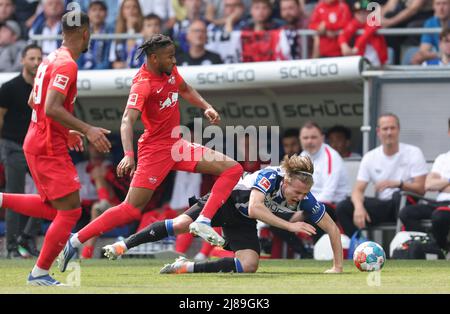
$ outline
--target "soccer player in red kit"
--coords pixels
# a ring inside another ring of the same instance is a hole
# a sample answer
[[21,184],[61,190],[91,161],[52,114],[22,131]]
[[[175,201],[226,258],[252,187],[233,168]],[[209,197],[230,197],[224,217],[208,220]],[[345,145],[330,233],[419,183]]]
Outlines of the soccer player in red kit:
[[[75,249],[92,237],[101,235],[115,227],[139,219],[142,211],[151,198],[154,191],[171,170],[195,172],[219,176],[211,190],[211,195],[199,217],[190,226],[190,232],[201,237],[212,244],[222,246],[225,240],[211,228],[211,220],[219,208],[226,200],[243,173],[242,166],[232,159],[218,152],[180,138],[179,130],[180,118],[178,99],[179,95],[194,105],[205,110],[204,114],[214,125],[220,121],[219,113],[182,79],[176,67],[175,46],[169,37],[159,34],[152,37],[139,48],[147,57],[147,62],[140,69],[134,78],[121,126],[121,134],[124,156],[117,168],[118,175],[122,176],[130,173],[132,180],[125,202],[111,208],[70,238],[60,256],[60,270],[64,271],[69,260],[75,253]],[[133,149],[133,126],[141,114],[145,130],[139,140],[137,168],[135,172],[135,155]],[[195,157],[177,160],[176,153]],[[171,226],[167,226],[170,235]]]
[[106,152],[110,150],[111,145],[105,135],[110,131],[89,125],[73,116],[73,106],[77,92],[77,65],[75,61],[82,53],[87,51],[90,38],[89,19],[85,13],[72,11],[64,15],[62,19],[63,39],[62,47],[50,54],[40,65],[37,71],[33,89],[29,99],[29,105],[33,108],[32,117],[23,147],[28,165],[34,181],[40,195],[0,193],[0,206],[9,208],[24,215],[41,218],[53,221],[46,234],[40,255],[27,280],[28,285],[45,286],[58,286],[62,284],[50,276],[48,272],[53,262],[63,248],[81,214],[80,198],[79,193],[80,186],[77,173],[68,152],[68,147],[82,149],[81,136],[85,135],[100,151]]

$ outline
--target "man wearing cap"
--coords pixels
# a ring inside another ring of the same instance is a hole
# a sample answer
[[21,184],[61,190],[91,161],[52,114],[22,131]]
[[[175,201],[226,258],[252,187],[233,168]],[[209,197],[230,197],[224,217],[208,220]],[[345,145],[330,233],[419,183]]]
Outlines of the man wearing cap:
[[21,29],[19,25],[16,21],[12,20],[8,20],[0,24],[0,72],[15,72],[21,70],[21,61],[20,54],[23,49],[26,45],[25,41],[19,39],[21,35]]

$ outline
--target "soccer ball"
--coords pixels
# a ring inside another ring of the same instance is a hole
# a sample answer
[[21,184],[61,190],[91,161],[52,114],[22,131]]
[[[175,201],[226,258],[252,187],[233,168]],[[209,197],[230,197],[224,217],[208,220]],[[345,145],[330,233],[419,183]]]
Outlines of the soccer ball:
[[374,242],[368,241],[359,245],[355,250],[353,256],[354,263],[357,268],[361,271],[365,271],[369,272],[374,271],[380,271],[384,265],[386,258],[385,252],[381,246]]

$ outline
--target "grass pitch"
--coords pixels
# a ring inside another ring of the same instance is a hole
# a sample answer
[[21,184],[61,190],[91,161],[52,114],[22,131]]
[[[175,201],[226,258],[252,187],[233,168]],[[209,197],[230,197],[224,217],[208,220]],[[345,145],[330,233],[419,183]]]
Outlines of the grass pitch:
[[[171,261],[148,259],[126,259],[111,261],[101,260],[80,261],[81,286],[77,287],[52,288],[44,287],[29,287],[25,285],[26,278],[34,263],[34,260],[0,260],[0,293],[100,293],[104,294],[119,293],[141,293],[164,294],[182,293],[203,294],[229,294],[292,293],[296,294],[303,293],[450,293],[450,261],[408,261],[388,260],[379,277],[368,277],[368,273],[362,273],[353,266],[352,261],[346,261],[343,275],[322,274],[332,263],[309,260],[262,260],[258,272],[254,274],[204,274],[160,275],[159,271],[163,264]],[[61,274],[55,266],[52,271],[56,279],[67,283],[68,276],[75,276],[75,272]]]

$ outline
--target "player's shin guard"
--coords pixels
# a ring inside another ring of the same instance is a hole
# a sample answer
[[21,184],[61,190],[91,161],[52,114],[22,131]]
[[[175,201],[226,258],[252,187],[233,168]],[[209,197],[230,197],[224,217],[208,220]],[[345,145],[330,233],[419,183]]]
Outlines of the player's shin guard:
[[213,261],[209,261],[195,262],[193,272],[196,273],[208,273],[229,272],[233,272],[242,273],[243,269],[239,259],[235,258],[223,258]]
[[[165,221],[159,221],[152,224],[143,229],[137,233],[132,235],[126,239],[124,241],[127,249],[130,249],[144,243],[153,242],[158,241],[165,238],[169,235],[167,228],[167,222],[172,220],[167,220]],[[173,234],[173,227],[172,232]]]
[[111,208],[105,211],[102,215],[98,217],[81,230],[78,233],[78,240],[82,243],[84,243],[91,238],[95,236],[98,236],[118,226],[130,223],[131,222],[140,219],[141,215],[141,211],[138,209],[127,203],[123,202],[117,206]]
[[35,194],[20,194],[4,193],[0,193],[0,207],[12,209],[14,211],[21,214],[37,218],[42,218],[48,220],[53,220],[57,214],[57,210],[46,203],[42,201],[40,196]]
[[209,197],[200,215],[201,215],[207,218],[212,219],[215,214],[218,210],[225,202],[228,198],[231,192],[239,180],[243,173],[243,169],[240,164],[236,164],[236,165],[224,171],[218,178],[213,186]]
[[70,210],[59,210],[56,215],[46,234],[42,248],[36,265],[40,268],[46,270],[50,269],[51,265],[60,252],[63,248],[69,238],[72,229],[75,225],[81,215],[81,208]]

